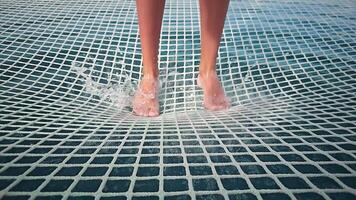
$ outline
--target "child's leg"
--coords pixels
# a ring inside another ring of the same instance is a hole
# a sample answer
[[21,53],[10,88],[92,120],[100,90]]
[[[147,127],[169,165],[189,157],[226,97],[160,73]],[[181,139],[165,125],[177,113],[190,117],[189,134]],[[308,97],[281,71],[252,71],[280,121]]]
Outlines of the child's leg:
[[216,73],[216,59],[226,14],[228,8],[229,0],[200,0],[200,9],[201,31],[201,58],[198,81],[198,85],[201,86],[204,92],[204,105],[207,109],[214,110],[219,110],[227,108],[229,106],[229,102],[225,96],[224,92]]
[[138,90],[136,92],[133,102],[133,110],[137,115],[146,116],[155,116],[159,115],[158,90],[159,90],[157,58],[159,46],[159,41],[164,8],[165,0],[136,0],[138,16],[139,28],[141,43],[143,59],[143,77],[140,82]]

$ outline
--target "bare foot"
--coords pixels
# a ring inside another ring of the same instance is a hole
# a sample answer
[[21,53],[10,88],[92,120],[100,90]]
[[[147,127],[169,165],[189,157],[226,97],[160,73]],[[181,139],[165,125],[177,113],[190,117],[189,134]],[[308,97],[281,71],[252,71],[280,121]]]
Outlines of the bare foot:
[[230,104],[227,98],[224,93],[224,91],[222,87],[218,78],[217,74],[213,73],[212,74],[204,75],[202,74],[198,76],[197,82],[198,86],[202,88],[204,93],[204,97],[203,104],[206,109],[215,111],[218,110],[222,110],[227,108],[231,105]]
[[134,113],[140,116],[147,116],[151,117],[160,115],[159,114],[159,104],[158,100],[159,84],[159,80],[155,78],[151,78],[143,77],[140,83],[133,100],[132,104]]

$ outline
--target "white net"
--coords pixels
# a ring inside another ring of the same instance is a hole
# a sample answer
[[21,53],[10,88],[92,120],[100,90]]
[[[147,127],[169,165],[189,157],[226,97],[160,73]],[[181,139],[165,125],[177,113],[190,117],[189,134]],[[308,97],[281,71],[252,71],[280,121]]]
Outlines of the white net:
[[202,108],[202,91],[196,87],[195,81],[199,67],[200,42],[198,1],[179,1],[167,0],[163,22],[159,60],[161,85],[160,96],[160,117],[146,118],[133,115],[130,102],[141,74],[141,55],[135,1],[87,0],[48,0],[26,1],[0,0],[0,199],[218,199],[355,199],[356,179],[356,60],[356,2],[351,0],[295,1],[279,0],[231,1],[219,51],[217,69],[225,91],[232,103],[232,107],[226,111],[212,112]]

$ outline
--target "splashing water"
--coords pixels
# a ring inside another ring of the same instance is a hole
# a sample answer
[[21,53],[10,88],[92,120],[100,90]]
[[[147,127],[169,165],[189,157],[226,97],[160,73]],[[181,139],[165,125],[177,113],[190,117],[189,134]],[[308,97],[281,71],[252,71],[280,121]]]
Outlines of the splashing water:
[[[131,103],[134,95],[137,89],[137,82],[131,79],[131,77],[127,74],[120,73],[114,70],[112,65],[104,66],[88,59],[83,62],[73,62],[71,68],[72,72],[74,72],[82,83],[84,95],[93,96],[99,98],[101,102],[109,103],[110,106],[114,106],[118,110],[122,110],[128,107],[131,107]],[[164,68],[160,70],[159,82],[160,98],[160,104],[164,110],[176,110],[176,105],[172,102],[167,103],[167,99],[171,99],[178,98],[185,102],[180,106],[184,105],[184,110],[195,110],[199,107],[200,109],[203,98],[201,93],[196,96],[196,88],[194,84],[195,79],[191,78],[187,79],[183,73],[179,73],[176,69],[170,69]],[[246,74],[243,80],[248,85],[251,81],[251,68]],[[125,65],[123,61],[117,61],[114,68],[119,69],[124,65]],[[108,69],[104,67],[111,67]]]
[[72,71],[75,72],[84,84],[83,84],[86,95],[87,94],[99,97],[101,101],[109,103],[116,107],[117,109],[121,110],[128,106],[131,101],[136,87],[135,84],[128,75],[122,75],[120,74],[116,75],[116,74],[112,75],[110,80],[108,80],[108,84],[99,83],[95,81],[91,74],[98,74],[91,68],[85,67],[85,65],[77,62],[73,62],[71,68]]

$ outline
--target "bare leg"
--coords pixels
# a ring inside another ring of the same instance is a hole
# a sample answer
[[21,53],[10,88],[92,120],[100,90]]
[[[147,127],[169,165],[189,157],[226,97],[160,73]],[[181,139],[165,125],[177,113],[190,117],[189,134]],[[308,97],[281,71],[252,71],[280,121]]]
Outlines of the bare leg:
[[197,81],[199,86],[202,87],[204,94],[204,105],[206,109],[213,110],[221,110],[229,107],[229,103],[225,95],[216,72],[216,59],[226,14],[229,4],[229,0],[200,0],[200,9],[201,31],[201,59],[199,72],[199,76]]
[[157,58],[159,46],[160,33],[161,29],[165,0],[136,0],[138,16],[139,28],[141,43],[143,58],[143,77],[140,82],[139,87],[132,102],[133,106],[133,110],[135,114],[143,116],[155,116],[159,115],[159,110],[158,93],[159,87],[158,74]]

